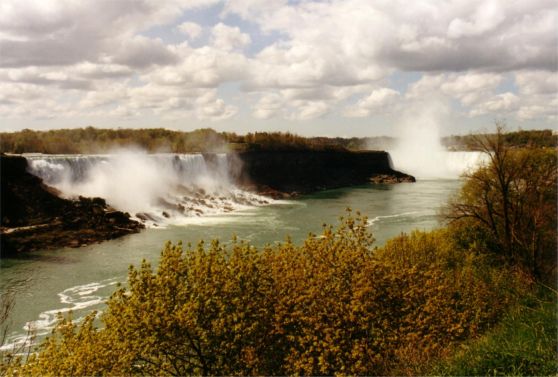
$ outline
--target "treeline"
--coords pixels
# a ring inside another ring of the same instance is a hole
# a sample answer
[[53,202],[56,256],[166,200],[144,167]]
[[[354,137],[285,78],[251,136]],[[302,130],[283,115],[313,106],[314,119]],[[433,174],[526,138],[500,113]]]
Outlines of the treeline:
[[296,150],[309,149],[316,150],[339,149],[364,149],[363,142],[356,138],[351,139],[318,137],[314,138],[306,138],[291,133],[273,132],[258,132],[241,135],[234,133],[220,133],[210,129],[202,129],[186,132],[161,129],[99,129],[91,127],[84,128],[41,131],[25,130],[12,133],[0,133],[0,152],[9,153],[45,153],[52,154],[103,153],[116,148],[131,147],[137,147],[152,152],[190,153],[195,152],[221,152],[229,150]]
[[224,151],[227,146],[227,140],[223,135],[211,129],[201,129],[188,132],[174,131],[163,129],[102,129],[87,127],[88,128],[65,129],[42,131],[25,130],[12,133],[0,133],[0,152],[9,153],[37,153],[60,154],[95,153],[104,153],[116,148],[131,147],[141,148],[150,152],[169,152],[180,153],[214,151]]
[[428,374],[491,375],[500,374],[529,375],[551,375],[558,369],[556,327],[557,157],[553,150],[536,148],[519,150],[509,147],[500,129],[496,134],[477,138],[476,147],[488,154],[490,164],[469,175],[461,193],[446,206],[447,226],[441,230],[403,234],[374,249],[367,218],[349,211],[337,229],[326,225],[319,236],[311,234],[301,246],[288,241],[259,248],[236,239],[224,245],[216,241],[190,246],[166,244],[157,269],[144,260],[138,268],[130,268],[127,285],[113,293],[101,318],[102,328],[97,328],[93,312],[79,325],[63,317],[51,336],[28,358],[4,353],[0,372],[17,375],[423,375]]
[[[340,150],[386,150],[396,145],[397,139],[392,137],[374,137],[356,138],[304,137],[287,132],[258,132],[242,135],[226,132],[218,132],[208,128],[185,132],[168,130],[159,128],[137,129],[103,129],[89,127],[85,128],[36,131],[27,129],[12,133],[6,132],[0,133],[0,153],[38,153],[57,154],[106,153],[116,148],[137,147],[153,153],[158,152],[186,153],[201,152],[222,152],[232,150],[240,151],[247,150]],[[507,144],[516,147],[556,147],[558,143],[558,135],[553,135],[549,129],[540,131],[519,131],[505,134]],[[474,134],[465,136],[454,136],[443,138],[442,142],[449,150],[470,150],[474,148]]]
[[[554,148],[558,146],[558,134],[553,134],[552,130],[520,130],[518,131],[505,133],[503,136],[507,145],[517,148],[535,147],[540,148],[548,147],[550,148]],[[452,136],[442,138],[442,144],[447,148],[451,150],[476,150],[476,139],[479,135],[472,135]]]

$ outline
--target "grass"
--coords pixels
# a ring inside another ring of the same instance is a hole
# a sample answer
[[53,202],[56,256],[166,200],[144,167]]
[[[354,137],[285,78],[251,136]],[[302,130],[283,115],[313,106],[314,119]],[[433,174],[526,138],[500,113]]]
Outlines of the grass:
[[453,356],[436,366],[432,372],[437,375],[450,375],[471,376],[478,375],[539,376],[558,375],[558,359],[557,295],[547,290],[537,295],[527,298],[519,305],[510,310],[497,327],[481,338],[464,344]]

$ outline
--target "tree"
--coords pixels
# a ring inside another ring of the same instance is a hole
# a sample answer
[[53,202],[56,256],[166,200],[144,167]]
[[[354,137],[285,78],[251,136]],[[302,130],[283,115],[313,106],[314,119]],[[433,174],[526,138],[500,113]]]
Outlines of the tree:
[[472,147],[484,153],[488,158],[488,163],[477,170],[465,175],[466,182],[459,196],[451,203],[447,216],[451,221],[469,225],[470,230],[475,228],[480,231],[473,234],[479,240],[481,232],[486,235],[486,247],[507,263],[521,268],[538,279],[550,276],[556,270],[556,230],[557,158],[555,149],[533,148],[512,149],[508,146],[502,125],[498,123],[495,135],[474,136]]

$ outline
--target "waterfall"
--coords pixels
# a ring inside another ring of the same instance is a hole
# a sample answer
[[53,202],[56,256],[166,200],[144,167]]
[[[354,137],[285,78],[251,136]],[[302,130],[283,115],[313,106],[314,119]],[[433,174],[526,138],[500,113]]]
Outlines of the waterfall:
[[[393,167],[396,169],[412,175],[419,179],[456,179],[465,173],[475,169],[486,163],[488,156],[480,152],[468,151],[461,151],[457,152],[441,150],[428,151],[418,151],[412,154],[399,150],[394,151],[390,151]],[[426,155],[420,155],[420,153],[426,153]]]
[[204,155],[200,154],[148,154],[137,151],[122,151],[108,155],[39,155],[27,156],[29,172],[43,179],[46,184],[59,190],[64,197],[71,198],[79,196],[98,197],[104,198],[108,204],[116,209],[130,213],[133,217],[144,222],[147,226],[159,226],[171,223],[178,223],[185,217],[220,214],[247,207],[270,203],[269,199],[240,189],[234,183],[232,176],[236,168],[227,154]]

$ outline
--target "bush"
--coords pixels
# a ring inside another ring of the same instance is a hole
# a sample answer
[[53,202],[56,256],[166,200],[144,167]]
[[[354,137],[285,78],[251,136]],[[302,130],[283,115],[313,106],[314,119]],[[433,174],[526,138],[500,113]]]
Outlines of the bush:
[[226,246],[215,241],[208,245],[201,243],[196,247],[166,244],[156,271],[145,260],[139,268],[130,268],[127,288],[121,288],[109,299],[107,311],[100,317],[105,328],[95,329],[93,313],[79,327],[67,319],[62,321],[53,334],[40,348],[39,353],[19,370],[24,374],[85,375],[108,374],[189,375],[194,374],[233,375],[279,375],[294,374],[317,375],[347,374],[370,375],[417,372],[426,361],[443,354],[454,341],[466,339],[489,327],[498,318],[508,301],[506,289],[515,289],[511,272],[480,267],[476,257],[464,257],[464,252],[456,250],[446,232],[423,233],[417,232],[396,238],[380,249],[372,249],[373,238],[367,231],[365,217],[349,215],[336,230],[326,226],[320,236],[310,235],[303,245],[297,246],[288,241],[258,250],[252,245],[235,239]]

